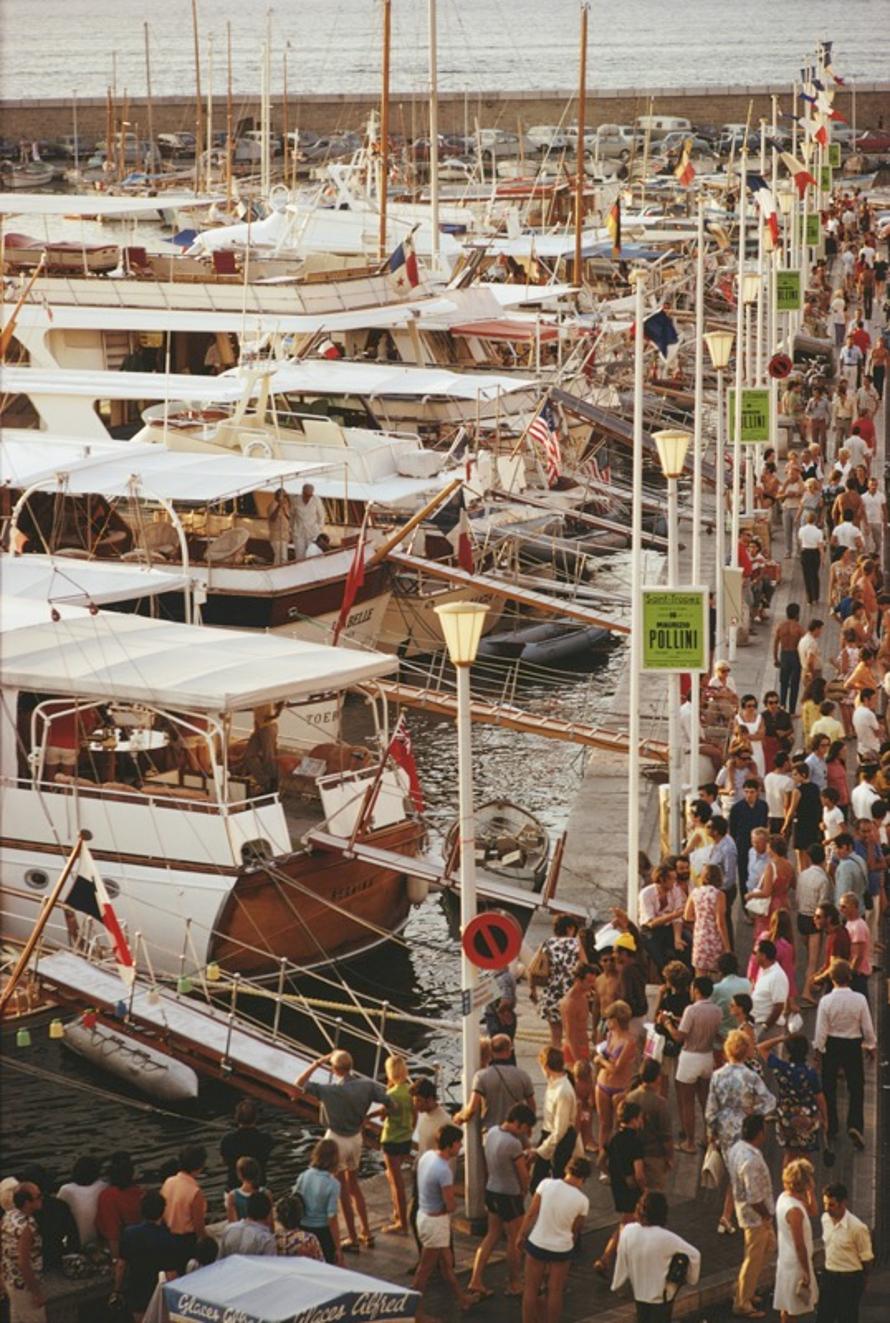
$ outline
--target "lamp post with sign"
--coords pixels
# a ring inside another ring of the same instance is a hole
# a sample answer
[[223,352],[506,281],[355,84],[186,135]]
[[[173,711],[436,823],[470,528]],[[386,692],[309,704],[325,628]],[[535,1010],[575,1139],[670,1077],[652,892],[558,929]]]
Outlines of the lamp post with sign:
[[[460,879],[460,914],[462,931],[466,931],[477,913],[474,806],[473,801],[470,690],[470,668],[475,660],[488,608],[482,604],[458,601],[435,607],[457,679]],[[469,1101],[473,1078],[479,1068],[479,1033],[473,1013],[473,991],[477,982],[477,969],[463,949],[461,957],[461,988],[469,994],[470,1013],[462,1006],[462,1056],[463,1098]],[[475,1117],[467,1124],[465,1148],[465,1206],[468,1219],[472,1222],[484,1218],[484,1168],[479,1119]]]
[[[747,147],[743,144],[740,169],[736,309],[735,421],[733,456],[731,514],[731,567],[737,571],[739,567],[739,543],[741,490],[741,398],[744,375],[744,316],[743,285],[745,272],[747,203]],[[729,628],[729,660],[735,659],[739,619],[736,613]]]
[[[755,366],[755,338],[752,331],[753,313],[761,294],[762,280],[759,272],[749,272],[744,274],[742,281],[742,295],[745,313],[745,375],[748,386],[753,385],[758,376]],[[746,453],[745,476],[745,505],[746,513],[750,514],[754,507],[754,466],[752,453],[749,449]]]
[[[692,438],[688,432],[677,430],[662,430],[654,433],[653,438],[667,484],[668,506],[668,537],[667,576],[669,589],[677,589],[679,578],[678,562],[679,542],[678,480],[682,473],[688,447]],[[678,850],[680,846],[680,829],[681,765],[682,751],[679,722],[680,697],[677,682],[671,677],[669,684],[668,714],[669,718],[669,841],[671,850]]]
[[719,650],[723,648],[725,624],[724,571],[726,559],[725,544],[725,469],[724,374],[729,363],[734,341],[734,333],[727,331],[715,331],[705,334],[704,339],[711,362],[717,374],[716,482],[715,500],[716,508],[715,565],[716,645]]

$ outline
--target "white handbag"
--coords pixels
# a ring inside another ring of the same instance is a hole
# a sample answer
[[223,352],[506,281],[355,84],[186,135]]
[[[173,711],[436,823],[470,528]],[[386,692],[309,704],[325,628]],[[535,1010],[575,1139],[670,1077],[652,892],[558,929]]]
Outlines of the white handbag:
[[771,901],[771,897],[752,897],[745,902],[745,907],[749,914],[761,916],[766,916],[769,911]]
[[720,1149],[716,1143],[712,1142],[708,1145],[700,1175],[700,1184],[703,1189],[719,1189],[726,1171]]

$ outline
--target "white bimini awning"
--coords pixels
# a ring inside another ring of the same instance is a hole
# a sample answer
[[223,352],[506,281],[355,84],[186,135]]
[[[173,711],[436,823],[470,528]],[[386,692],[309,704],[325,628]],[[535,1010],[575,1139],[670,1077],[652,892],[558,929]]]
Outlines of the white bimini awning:
[[[378,653],[331,647],[273,635],[164,622],[133,615],[90,613],[75,607],[52,608],[33,599],[4,597],[0,598],[0,679],[5,687],[96,700],[144,703],[168,709],[212,713],[241,711],[265,703],[331,693],[396,671],[399,659]],[[52,621],[51,608],[61,616]]]

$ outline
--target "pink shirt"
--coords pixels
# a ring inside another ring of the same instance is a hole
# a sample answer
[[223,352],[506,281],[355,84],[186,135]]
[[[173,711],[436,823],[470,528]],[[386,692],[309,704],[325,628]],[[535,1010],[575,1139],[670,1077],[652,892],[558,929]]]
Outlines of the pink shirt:
[[845,925],[852,945],[859,943],[864,944],[864,952],[856,972],[868,976],[872,971],[871,956],[872,958],[871,939],[867,923],[861,916],[854,920],[850,920]]

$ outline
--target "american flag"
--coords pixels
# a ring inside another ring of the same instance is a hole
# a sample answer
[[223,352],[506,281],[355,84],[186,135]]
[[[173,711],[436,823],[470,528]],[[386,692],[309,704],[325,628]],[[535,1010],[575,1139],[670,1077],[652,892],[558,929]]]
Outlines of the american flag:
[[561,471],[561,453],[557,422],[552,407],[546,402],[528,430],[528,436],[532,442],[541,446],[544,452],[548,485],[553,488],[559,479]]
[[[594,455],[589,460],[585,467],[590,480],[607,487],[611,484],[611,467],[607,464],[601,467]],[[607,513],[611,508],[612,503],[610,494],[601,492],[594,496],[592,503],[601,513]]]

